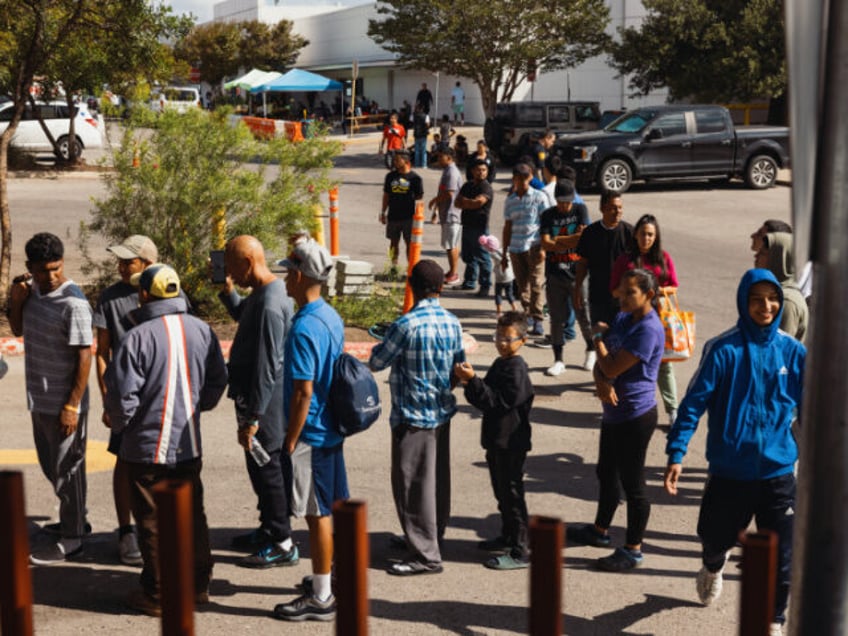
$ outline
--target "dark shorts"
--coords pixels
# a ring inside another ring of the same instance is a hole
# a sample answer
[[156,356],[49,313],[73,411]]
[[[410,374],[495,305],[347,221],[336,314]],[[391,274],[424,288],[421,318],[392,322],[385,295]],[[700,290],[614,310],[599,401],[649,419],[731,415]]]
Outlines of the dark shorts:
[[332,512],[332,506],[335,501],[348,499],[349,495],[343,451],[343,444],[329,448],[312,447],[302,442],[298,442],[291,457],[293,473],[293,484],[290,504],[292,513],[295,517],[312,516],[329,516]]
[[411,239],[412,219],[400,221],[387,221],[386,226],[386,231],[385,236],[391,241],[399,241],[402,236],[405,243],[409,244]]

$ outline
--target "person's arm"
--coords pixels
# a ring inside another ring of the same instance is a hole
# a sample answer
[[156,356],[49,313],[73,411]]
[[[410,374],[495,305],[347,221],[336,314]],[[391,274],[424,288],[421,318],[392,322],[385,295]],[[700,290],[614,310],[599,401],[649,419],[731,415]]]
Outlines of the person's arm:
[[11,330],[16,337],[23,336],[23,309],[31,294],[31,278],[28,274],[15,278],[20,282],[13,282],[10,290],[9,309],[9,321]]
[[92,361],[92,352],[90,344],[77,347],[77,354],[75,374],[71,390],[66,400],[60,415],[60,423],[63,434],[67,437],[75,432],[78,424],[79,411],[81,402],[86,389]]
[[666,284],[659,287],[660,293],[665,292],[670,293],[677,290],[678,286],[679,286],[675,268],[672,258],[668,253],[663,252],[663,256],[665,260],[667,272],[667,277]]
[[381,210],[380,215],[380,219],[381,223],[385,225],[387,222],[387,214],[389,202],[389,195],[384,192],[382,196]]
[[231,277],[227,276],[221,290],[218,294],[219,299],[225,307],[231,318],[237,322],[239,321],[243,310],[243,304],[244,298],[236,290]]
[[613,264],[610,276],[609,289],[610,293],[614,295],[619,286],[621,278],[625,271],[627,270],[630,263],[630,259],[629,255],[625,253],[618,257]]
[[387,331],[382,342],[378,344],[373,348],[368,364],[371,371],[377,372],[389,367],[394,361],[403,352],[405,337],[404,333],[400,328],[397,323],[393,323]]
[[600,371],[606,378],[613,379],[617,377],[639,363],[640,359],[628,350],[622,348],[614,354],[610,352],[603,340],[603,336],[606,330],[606,325],[599,323],[592,327],[594,332],[592,338],[597,355],[597,365]]
[[597,363],[593,367],[592,371],[597,395],[601,402],[607,403],[617,407],[618,401],[617,394],[613,385],[607,377],[603,375]]
[[[96,341],[97,345],[96,360],[96,372],[100,391],[103,404],[105,405],[106,387],[104,376],[111,357],[111,335],[108,329],[98,327],[96,330]],[[106,427],[111,427],[110,419],[107,412],[104,408],[101,420]]]
[[288,417],[288,423],[284,446],[287,453],[292,454],[306,422],[313,392],[313,381],[309,380],[294,380]]
[[501,259],[502,263],[507,262],[509,258],[508,252],[508,248],[511,242],[512,234],[512,220],[505,220],[502,232],[502,257]]
[[487,204],[490,199],[491,198],[482,193],[472,199],[462,195],[462,189],[460,192],[457,196],[455,202],[456,207],[463,209],[473,210],[482,208]]
[[200,391],[198,405],[199,410],[204,411],[212,410],[217,405],[227,386],[228,375],[226,366],[217,336],[210,331],[211,340],[208,347],[205,365],[206,373],[203,386]]

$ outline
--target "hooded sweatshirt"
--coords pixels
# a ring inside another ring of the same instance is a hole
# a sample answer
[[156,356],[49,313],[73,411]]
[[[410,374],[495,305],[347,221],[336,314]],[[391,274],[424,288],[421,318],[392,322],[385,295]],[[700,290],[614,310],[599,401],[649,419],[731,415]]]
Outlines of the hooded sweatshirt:
[[768,246],[768,268],[775,276],[783,288],[784,304],[780,327],[787,333],[803,343],[808,325],[808,306],[804,296],[794,276],[794,268],[792,258],[792,235],[788,233],[779,232],[767,234],[766,238]]
[[[679,407],[678,416],[668,436],[666,449],[669,464],[681,463],[703,412],[708,412],[708,428],[706,454],[710,474],[729,479],[749,481],[768,479],[792,472],[799,452],[790,427],[797,416],[800,403],[806,350],[802,344],[779,329],[780,315],[783,309],[783,293],[774,275],[766,269],[751,269],[744,274],[737,292],[738,321],[735,327],[708,341],[705,345],[700,364]],[[751,287],[761,281],[769,281],[778,289],[782,310],[770,325],[761,328],[751,319],[748,309],[748,298]]]

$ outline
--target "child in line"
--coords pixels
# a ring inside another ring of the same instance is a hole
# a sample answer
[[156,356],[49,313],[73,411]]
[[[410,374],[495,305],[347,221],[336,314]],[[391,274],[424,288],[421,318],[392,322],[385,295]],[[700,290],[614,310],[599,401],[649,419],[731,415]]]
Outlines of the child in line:
[[495,283],[495,291],[494,298],[496,306],[496,316],[501,317],[501,306],[504,298],[510,303],[512,311],[517,311],[514,289],[514,282],[515,278],[511,262],[508,258],[505,262],[501,257],[502,255],[500,242],[498,238],[492,235],[482,235],[479,240],[480,244],[492,255],[496,257],[493,264],[493,268]]
[[498,318],[495,342],[499,355],[483,379],[476,375],[471,365],[466,362],[455,364],[454,373],[465,387],[465,398],[483,412],[481,443],[486,452],[486,460],[502,523],[499,537],[483,541],[477,546],[482,550],[499,553],[483,563],[487,568],[501,570],[521,569],[529,567],[528,515],[524,492],[523,474],[526,456],[531,447],[530,409],[535,398],[527,364],[518,353],[527,338],[527,320],[523,313],[511,311]]

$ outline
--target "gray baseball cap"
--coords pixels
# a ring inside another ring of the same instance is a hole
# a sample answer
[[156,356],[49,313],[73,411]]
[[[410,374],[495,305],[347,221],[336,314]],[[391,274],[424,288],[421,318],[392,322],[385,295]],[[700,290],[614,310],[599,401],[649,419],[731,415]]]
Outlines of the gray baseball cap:
[[139,258],[153,264],[158,261],[158,251],[154,243],[149,237],[142,235],[131,235],[123,241],[120,245],[111,246],[106,249],[121,259],[129,260]]
[[313,239],[299,240],[287,258],[277,263],[288,270],[296,270],[317,281],[326,281],[333,266],[333,259],[327,250]]

